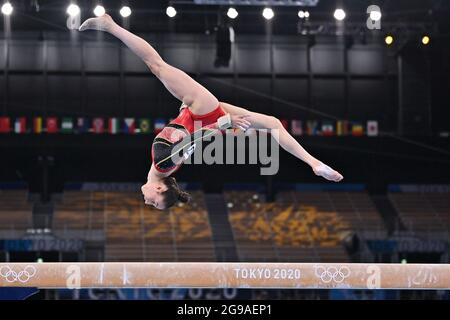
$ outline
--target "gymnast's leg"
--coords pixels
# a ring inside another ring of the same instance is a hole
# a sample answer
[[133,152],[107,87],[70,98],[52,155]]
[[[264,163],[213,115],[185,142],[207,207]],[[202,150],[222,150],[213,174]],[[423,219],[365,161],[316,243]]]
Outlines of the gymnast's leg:
[[171,94],[188,106],[194,114],[202,115],[210,112],[217,108],[218,104],[217,98],[201,85],[184,72],[166,63],[157,52],[149,43],[116,24],[110,16],[106,14],[98,18],[92,18],[85,21],[79,28],[80,31],[89,30],[98,30],[107,32],[113,35],[119,39],[130,49],[145,62],[151,71],[164,85]]
[[259,113],[249,111],[243,108],[237,107],[226,103],[220,102],[220,104],[225,111],[233,115],[246,115],[248,116],[244,119],[250,122],[250,127],[257,129],[277,129],[279,134],[278,133],[277,141],[281,147],[310,166],[316,175],[324,177],[325,179],[337,182],[341,181],[343,177],[340,173],[334,170],[317,159],[310,154],[298,143],[296,139],[292,137],[277,118]]

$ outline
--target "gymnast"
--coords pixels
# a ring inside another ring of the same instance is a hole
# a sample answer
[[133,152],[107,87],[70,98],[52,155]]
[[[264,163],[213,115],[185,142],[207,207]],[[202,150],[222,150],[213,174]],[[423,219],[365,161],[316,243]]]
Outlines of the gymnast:
[[166,63],[151,45],[144,40],[116,24],[110,16],[106,14],[100,17],[87,19],[80,27],[79,31],[96,30],[108,32],[119,39],[138,56],[143,60],[150,70],[163,84],[170,93],[182,102],[178,117],[169,123],[155,138],[152,147],[152,164],[147,177],[147,183],[141,188],[146,204],[162,210],[174,205],[178,202],[189,202],[189,194],[180,189],[175,179],[171,176],[192,153],[195,148],[195,144],[190,146],[184,157],[180,157],[175,162],[173,155],[179,151],[178,144],[184,137],[195,133],[194,123],[200,122],[202,129],[215,130],[222,130],[235,127],[245,132],[250,128],[256,129],[278,130],[278,135],[273,135],[281,147],[310,166],[315,174],[331,181],[338,182],[342,180],[343,176],[308,153],[288,132],[277,118],[259,113],[249,111],[243,108],[219,101],[214,95],[184,72]]

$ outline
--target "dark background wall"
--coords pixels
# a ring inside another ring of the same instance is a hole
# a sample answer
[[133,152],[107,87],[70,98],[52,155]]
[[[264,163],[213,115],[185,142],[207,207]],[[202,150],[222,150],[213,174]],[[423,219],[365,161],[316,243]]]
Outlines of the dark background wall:
[[[450,181],[449,161],[450,149],[448,139],[438,137],[439,132],[450,130],[448,123],[450,96],[448,41],[445,37],[434,39],[432,47],[425,48],[414,42],[401,47],[386,47],[381,36],[368,37],[364,43],[356,37],[352,46],[346,46],[346,37],[317,36],[313,46],[308,45],[308,37],[297,35],[278,35],[238,34],[229,68],[214,68],[216,52],[215,35],[195,34],[154,33],[141,35],[152,44],[168,62],[184,70],[214,93],[218,98],[255,111],[271,114],[284,119],[315,120],[338,119],[379,121],[381,136],[377,138],[328,137],[300,137],[300,142],[316,156],[343,172],[346,182],[366,183],[373,192],[385,192],[387,184],[393,182],[446,183]],[[15,31],[10,40],[0,39],[0,114],[11,116],[77,116],[173,118],[177,115],[179,104],[136,57],[117,41],[104,34],[43,31],[39,32]],[[27,181],[33,191],[42,191],[44,169],[39,159],[48,159],[50,188],[59,191],[67,181],[144,181],[150,165],[150,147],[154,136],[34,135],[11,135],[0,135],[0,181]],[[217,189],[225,182],[323,182],[312,174],[309,168],[282,151],[280,174],[271,178],[259,176],[259,166],[226,166],[185,166],[177,175],[178,180],[200,182],[210,189]]]
[[[226,68],[215,68],[216,47],[214,36],[188,35],[143,35],[161,54],[166,61],[189,73],[213,92],[220,100],[227,101],[261,112],[273,114],[283,118],[302,119],[322,119],[324,114],[316,115],[316,110],[333,118],[356,120],[378,119],[383,130],[396,131],[396,57],[381,43],[357,44],[347,50],[341,37],[317,39],[316,46],[309,47],[305,37],[286,36],[274,37],[270,40],[263,36],[238,36],[230,66]],[[76,40],[64,39],[68,35],[46,33],[43,40],[37,39],[40,35],[23,33],[20,40],[0,41],[0,67],[4,70],[1,80],[2,91],[1,107],[2,113],[16,115],[74,115],[97,116],[174,117],[177,113],[179,104],[164,88],[131,51],[103,35],[90,34],[86,39],[80,34]],[[271,96],[290,102],[299,106],[292,106],[273,100]],[[98,41],[97,36],[104,38]]]

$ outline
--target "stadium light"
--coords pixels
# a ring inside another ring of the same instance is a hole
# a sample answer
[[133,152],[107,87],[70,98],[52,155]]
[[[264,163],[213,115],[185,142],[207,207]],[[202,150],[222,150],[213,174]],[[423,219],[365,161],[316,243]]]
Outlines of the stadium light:
[[231,19],[234,19],[238,17],[238,11],[234,8],[230,7],[232,8],[229,8],[227,12],[227,16]]
[[72,3],[68,6],[66,11],[69,16],[74,17],[80,14],[80,7],[77,5]]
[[427,45],[429,44],[431,40],[429,36],[425,35],[422,37],[422,43],[423,45]]
[[270,8],[265,8],[262,13],[263,17],[267,20],[271,20],[274,16],[274,11]]
[[379,21],[381,19],[382,15],[380,11],[376,11],[374,10],[370,12],[370,19],[374,21]]
[[13,6],[8,2],[6,2],[2,5],[1,10],[1,11],[3,15],[7,15],[8,16],[12,14],[13,10]]
[[301,19],[309,18],[310,15],[308,11],[306,11],[300,10],[298,13],[298,17]]
[[120,10],[120,15],[124,18],[126,18],[130,16],[132,12],[130,7],[126,6],[123,6]]
[[345,19],[346,15],[345,11],[343,9],[339,8],[335,10],[334,14],[334,18],[339,21],[341,21]]
[[94,10],[94,15],[98,17],[103,16],[106,12],[104,7],[100,5],[97,5]]
[[387,35],[385,38],[385,43],[388,45],[392,45],[394,42],[394,37],[391,35]]
[[166,15],[171,18],[175,17],[177,15],[177,11],[176,10],[173,6],[168,6],[166,10]]

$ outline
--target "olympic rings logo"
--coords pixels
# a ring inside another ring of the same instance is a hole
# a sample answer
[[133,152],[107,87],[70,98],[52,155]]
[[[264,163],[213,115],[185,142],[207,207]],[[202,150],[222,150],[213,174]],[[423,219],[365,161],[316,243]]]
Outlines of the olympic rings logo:
[[338,268],[336,267],[332,267],[316,266],[315,269],[315,273],[316,277],[320,278],[324,283],[329,283],[333,281],[337,283],[342,283],[350,274],[350,269],[346,266],[342,266]]
[[36,272],[36,268],[34,266],[28,265],[22,270],[18,272],[15,271],[8,266],[4,266],[0,267],[0,276],[6,280],[7,282],[12,283],[18,281],[22,283],[24,283],[28,282],[31,278],[35,276]]

